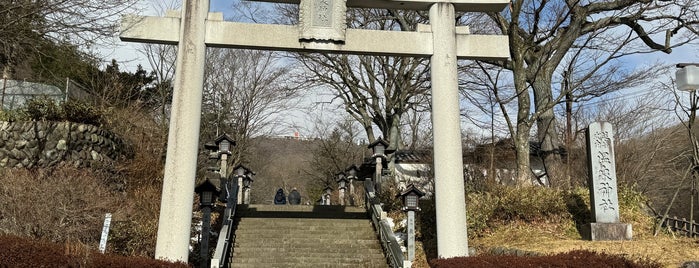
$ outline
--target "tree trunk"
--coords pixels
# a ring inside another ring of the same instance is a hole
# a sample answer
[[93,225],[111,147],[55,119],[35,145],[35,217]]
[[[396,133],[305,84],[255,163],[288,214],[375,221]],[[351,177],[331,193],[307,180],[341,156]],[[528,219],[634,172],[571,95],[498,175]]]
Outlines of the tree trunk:
[[563,172],[562,162],[560,156],[557,152],[560,147],[560,139],[557,130],[557,124],[553,108],[554,105],[552,96],[551,85],[550,72],[544,69],[539,74],[532,84],[534,90],[535,108],[539,114],[537,118],[537,140],[540,146],[539,156],[543,162],[546,175],[548,178],[548,184],[552,186],[552,181],[559,182],[562,178],[561,170]]
[[400,115],[396,114],[395,113],[392,117],[390,128],[388,131],[389,147],[391,149],[397,150],[402,149],[401,131],[400,126]]
[[530,126],[523,122],[522,123],[524,124],[518,123],[517,134],[514,141],[515,143],[516,154],[517,174],[517,180],[516,182],[518,186],[528,186],[532,185],[530,167],[529,144],[528,139],[530,130]]

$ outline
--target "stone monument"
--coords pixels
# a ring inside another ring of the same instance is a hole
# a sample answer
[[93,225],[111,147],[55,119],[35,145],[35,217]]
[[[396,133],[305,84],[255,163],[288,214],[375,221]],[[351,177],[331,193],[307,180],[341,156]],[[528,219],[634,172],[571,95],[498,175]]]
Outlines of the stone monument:
[[615,169],[613,130],[611,123],[605,122],[594,122],[588,126],[586,133],[588,162],[588,169],[589,173],[588,180],[590,195],[592,222],[583,226],[583,232],[582,234],[585,239],[596,241],[601,240],[631,240],[632,236],[632,228],[630,224],[620,223],[616,176]]

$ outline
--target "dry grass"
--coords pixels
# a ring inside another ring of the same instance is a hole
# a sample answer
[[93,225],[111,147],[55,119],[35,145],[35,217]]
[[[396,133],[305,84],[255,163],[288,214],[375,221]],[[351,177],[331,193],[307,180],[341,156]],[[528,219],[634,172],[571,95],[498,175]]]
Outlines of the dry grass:
[[579,237],[564,237],[551,233],[548,229],[541,226],[528,225],[519,223],[514,223],[501,227],[498,231],[470,240],[470,246],[478,248],[478,252],[487,252],[496,247],[505,248],[514,248],[522,250],[548,254],[567,252],[574,250],[585,250],[616,255],[621,255],[632,260],[649,260],[659,262],[665,267],[679,267],[683,262],[699,259],[699,247],[697,247],[697,240],[681,237],[674,237],[669,234],[659,234],[656,238],[648,233],[637,233],[632,241],[589,241],[583,240]]

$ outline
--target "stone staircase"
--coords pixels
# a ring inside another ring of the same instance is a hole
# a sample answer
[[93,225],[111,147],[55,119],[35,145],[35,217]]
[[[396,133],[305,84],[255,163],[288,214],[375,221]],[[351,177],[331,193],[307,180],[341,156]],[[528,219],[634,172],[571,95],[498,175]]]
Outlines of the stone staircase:
[[236,214],[238,214],[233,253],[232,267],[378,267],[387,267],[386,259],[364,208],[337,206],[244,205],[240,205]]

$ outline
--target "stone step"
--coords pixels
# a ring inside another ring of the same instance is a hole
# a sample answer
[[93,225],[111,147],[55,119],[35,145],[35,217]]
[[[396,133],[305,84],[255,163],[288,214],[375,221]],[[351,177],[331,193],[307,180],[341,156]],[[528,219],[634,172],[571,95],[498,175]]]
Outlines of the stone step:
[[336,205],[326,206],[314,205],[310,206],[304,205],[269,205],[251,204],[249,205],[238,205],[236,209],[240,212],[263,212],[278,211],[287,212],[291,211],[302,212],[319,212],[317,213],[326,212],[354,213],[366,213],[366,209],[361,207],[343,206]]
[[[258,258],[281,259],[289,257],[300,258],[319,258],[336,259],[345,258],[356,259],[358,255],[353,254],[356,252],[340,252],[336,253],[322,252],[300,251],[282,251],[278,252],[262,251],[256,253],[254,252],[238,252],[234,251],[233,254],[234,259],[237,258]],[[362,251],[361,260],[368,259],[383,259],[383,254],[379,251],[368,252],[367,250]],[[264,252],[264,257],[261,257],[262,252]]]
[[285,218],[289,219],[300,218],[316,218],[339,219],[369,219],[365,209],[355,207],[333,206],[313,206],[265,205],[250,205],[248,206],[243,206],[237,210],[236,214],[244,218]]
[[337,264],[341,263],[352,264],[361,264],[384,263],[383,259],[366,259],[362,257],[339,257],[335,258],[329,257],[301,257],[289,256],[277,258],[267,258],[258,256],[251,258],[233,258],[233,263],[251,263],[260,265],[280,263],[293,264],[305,264],[310,265],[307,267],[315,267],[315,263],[333,263]]
[[236,237],[235,242],[235,246],[244,245],[247,247],[251,247],[255,246],[260,247],[272,247],[276,245],[280,247],[290,247],[295,246],[307,248],[308,247],[316,247],[331,246],[346,245],[350,247],[362,247],[379,243],[377,239],[344,239],[322,238],[311,238],[289,239],[274,240],[268,239],[257,239],[253,237],[248,237],[240,238]]
[[257,229],[251,230],[249,229],[237,231],[235,233],[237,237],[248,236],[253,236],[262,239],[288,238],[303,237],[324,237],[344,239],[355,238],[361,238],[370,239],[376,236],[372,230],[352,230],[338,229],[316,230],[309,230],[305,231],[296,229],[279,228],[277,229]]
[[279,205],[244,205],[239,207],[236,216],[235,236],[232,267],[371,267],[387,267],[383,251],[364,208],[337,206],[301,206]]
[[314,226],[338,228],[359,227],[371,227],[371,222],[366,219],[311,219],[307,218],[301,219],[271,218],[266,218],[262,219],[258,218],[241,218],[237,223],[238,226],[250,226],[250,228],[259,228],[263,227],[278,228],[288,226],[306,227],[310,226]]
[[[306,248],[292,247],[288,248],[266,247],[240,247],[238,248],[234,248],[234,254],[262,254],[266,256],[269,254],[274,254],[279,253],[284,254],[288,254],[292,255],[298,253],[304,253],[309,252],[316,253],[320,253],[318,249]],[[326,247],[322,248],[322,252],[327,254],[338,253],[372,254],[377,253],[382,254],[381,248],[377,243],[376,246],[372,245],[364,247]]]
[[262,264],[254,263],[233,263],[230,267],[239,268],[307,268],[311,267],[316,268],[386,268],[389,266],[382,260],[378,261],[366,262],[361,264],[349,263],[318,262],[314,263],[311,265],[308,263],[266,263]]

